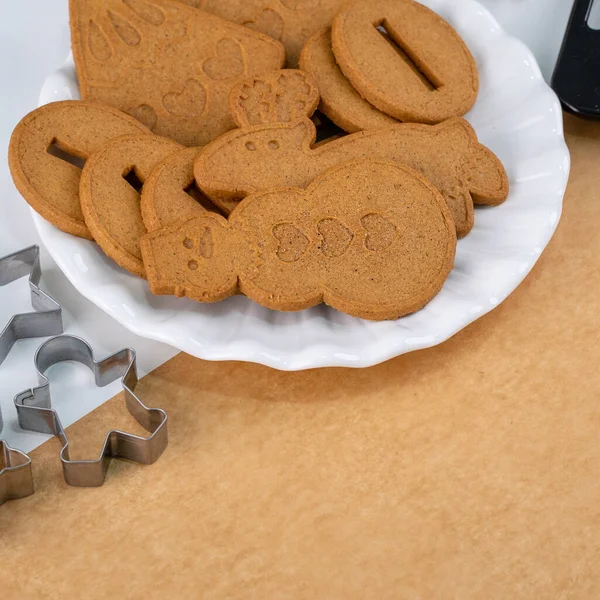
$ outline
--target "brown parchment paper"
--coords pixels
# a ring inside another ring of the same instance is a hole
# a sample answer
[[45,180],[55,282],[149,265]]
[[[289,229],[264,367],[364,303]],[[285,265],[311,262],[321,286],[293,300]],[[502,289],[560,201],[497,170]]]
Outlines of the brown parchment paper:
[[[14,600],[57,598],[278,599],[600,599],[600,192],[600,125],[566,118],[572,175],[558,232],[531,275],[503,305],[438,348],[403,356],[371,369],[282,373],[251,364],[203,362],[181,354],[142,380],[140,392],[149,403],[167,409],[170,419],[170,445],[160,461],[149,468],[115,461],[103,488],[69,489],[62,481],[55,439],[33,452],[37,494],[0,507],[0,599]],[[106,430],[113,426],[132,427],[118,396],[70,428],[76,456],[98,451]]]

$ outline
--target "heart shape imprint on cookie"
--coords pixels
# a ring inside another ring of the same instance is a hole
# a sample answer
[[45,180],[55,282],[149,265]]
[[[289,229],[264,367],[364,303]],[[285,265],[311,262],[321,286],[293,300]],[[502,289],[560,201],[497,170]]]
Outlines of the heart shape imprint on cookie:
[[354,237],[353,232],[340,221],[334,218],[325,218],[318,222],[317,228],[322,239],[321,251],[325,256],[332,257],[340,257],[347,251]]
[[182,90],[178,92],[168,92],[163,98],[163,107],[171,114],[178,117],[198,117],[202,115],[206,107],[207,93],[202,83],[194,79],[188,79],[185,83]]
[[279,244],[276,254],[279,259],[284,262],[297,262],[307,250],[310,241],[306,235],[291,223],[279,223],[274,226],[272,230],[273,236],[278,240]]
[[361,223],[363,227],[367,232],[365,239],[365,247],[373,252],[386,250],[394,242],[397,237],[397,227],[391,221],[381,214],[371,213],[361,217]]
[[264,8],[254,20],[244,22],[243,25],[254,30],[264,33],[277,40],[281,40],[283,36],[285,23],[280,14],[271,8]]
[[242,47],[239,42],[231,38],[223,38],[218,41],[216,51],[216,56],[208,59],[203,63],[203,70],[207,76],[214,80],[223,80],[239,76],[245,73],[246,67]]

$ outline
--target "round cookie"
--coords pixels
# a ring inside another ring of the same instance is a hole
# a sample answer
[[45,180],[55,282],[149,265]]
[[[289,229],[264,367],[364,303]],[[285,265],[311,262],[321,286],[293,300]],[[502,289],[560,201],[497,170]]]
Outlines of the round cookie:
[[[193,172],[194,161],[200,151],[198,147],[186,148],[168,156],[155,167],[150,176],[144,183],[141,196],[141,213],[145,228],[150,232],[169,225],[187,215],[198,213],[202,214],[216,209],[213,203],[196,187]],[[229,214],[238,203],[234,201],[225,201],[220,208],[225,214]]]
[[335,18],[332,28],[332,45],[336,60],[342,71],[362,97],[387,114],[402,121],[434,124],[449,118],[465,114],[474,104],[478,90],[478,77],[474,59],[464,42],[453,28],[435,12],[412,0],[353,0],[344,6]]
[[140,206],[140,188],[155,168],[165,157],[178,151],[183,147],[173,141],[150,134],[146,135],[123,136],[109,141],[90,157],[82,171],[80,187],[81,208],[87,225],[95,239],[105,253],[122,267],[143,278],[145,274],[139,245],[140,239],[146,232],[142,218]]
[[331,31],[329,27],[319,31],[308,40],[300,56],[300,67],[316,79],[321,97],[319,108],[328,118],[345,131],[352,133],[363,130],[382,128],[398,122],[394,119],[381,111],[361,97],[341,71],[335,60],[331,45]]
[[31,112],[23,118],[12,133],[8,154],[10,171],[16,187],[28,204],[45,219],[63,231],[87,239],[93,239],[82,214],[79,196],[79,187],[81,168],[72,163],[82,163],[106,141],[122,135],[151,132],[134,118],[116,109],[87,102],[69,100],[45,105]]

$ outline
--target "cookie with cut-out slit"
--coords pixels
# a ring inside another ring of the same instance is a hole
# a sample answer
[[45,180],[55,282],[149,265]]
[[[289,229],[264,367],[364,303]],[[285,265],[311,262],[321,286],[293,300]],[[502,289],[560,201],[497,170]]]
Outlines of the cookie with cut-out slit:
[[335,60],[331,46],[331,33],[330,28],[324,28],[307,40],[300,57],[300,68],[314,77],[317,82],[320,95],[319,109],[323,113],[337,125],[344,130],[351,133],[363,130],[382,128],[397,123],[397,120],[382,112],[360,96],[341,71]]
[[270,124],[241,128],[227,133],[202,149],[195,161],[194,173],[197,184],[212,200],[241,199],[250,194],[288,186],[305,187],[319,175],[332,166],[352,159],[365,158],[384,158],[413,168],[432,182],[441,192],[451,211],[459,238],[466,235],[472,227],[474,218],[473,202],[492,205],[502,203],[508,195],[508,178],[500,160],[487,148],[478,142],[475,132],[466,120],[457,117],[434,126],[408,123],[400,123],[382,129],[358,132],[314,147],[315,127],[309,119],[303,118],[286,124]]
[[474,58],[460,36],[441,16],[414,0],[352,0],[341,8],[334,20],[332,28],[332,46],[337,64],[360,95],[383,112],[402,121],[436,123],[452,117],[464,115],[474,104],[478,90],[478,77]]
[[[315,82],[306,73],[296,70],[276,70],[241,81],[232,89],[229,100],[231,113],[234,120],[239,126],[252,124],[274,122],[286,122],[302,115],[311,115],[315,110],[319,97]],[[143,220],[148,231],[152,231],[173,221],[190,212],[216,208],[225,215],[229,215],[238,203],[234,199],[216,199],[213,203],[201,193],[195,184],[193,173],[193,162],[201,148],[189,148],[167,158],[158,165],[144,185],[141,204]]]
[[149,134],[146,135],[125,136],[111,140],[94,153],[86,163],[81,176],[80,187],[81,208],[87,225],[96,241],[105,253],[123,268],[140,277],[145,276],[140,249],[140,239],[146,233],[140,207],[140,194],[144,183],[154,169],[164,158],[181,150],[182,146],[168,139]]
[[16,187],[28,204],[45,219],[63,231],[87,239],[93,238],[85,223],[81,209],[79,195],[79,184],[82,165],[96,149],[112,138],[128,134],[150,133],[147,128],[130,116],[113,108],[87,102],[75,101],[62,101],[45,105],[31,112],[22,119],[12,133],[8,154],[9,168]]
[[293,68],[297,66],[300,53],[307,39],[320,28],[331,25],[336,14],[346,0],[199,0],[199,8],[252,29],[262,32],[274,38],[282,41],[285,47],[287,58],[287,66]]
[[420,309],[438,293],[452,268],[456,249],[455,229],[448,207],[437,189],[414,170],[388,161],[364,160],[337,165],[322,174],[304,190],[289,188],[252,195],[244,199],[228,219],[212,214],[194,215],[144,236],[140,245],[151,291],[156,294],[173,294],[201,301],[215,301],[240,292],[268,308],[287,311],[300,310],[324,302],[349,315],[376,320],[393,319]]
[[144,183],[141,195],[141,213],[145,227],[149,232],[171,224],[179,220],[185,215],[198,213],[203,214],[207,211],[217,212],[219,208],[224,214],[229,214],[238,203],[234,201],[225,202],[217,208],[195,185],[193,173],[193,165],[200,148],[194,147],[183,149],[173,154],[168,156],[155,167],[150,176]]
[[284,62],[284,49],[281,43],[265,35],[172,0],[70,0],[70,20],[73,52],[82,98],[113,106],[133,115],[158,135],[171,138],[185,145],[196,146],[205,143],[234,126],[227,104],[230,90],[239,80],[270,70],[281,68]]

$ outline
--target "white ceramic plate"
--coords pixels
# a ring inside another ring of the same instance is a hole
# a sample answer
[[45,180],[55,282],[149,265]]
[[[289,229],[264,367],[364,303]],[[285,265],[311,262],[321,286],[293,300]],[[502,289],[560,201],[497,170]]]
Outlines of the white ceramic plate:
[[[295,313],[280,313],[263,308],[244,297],[234,297],[217,304],[203,305],[184,299],[152,296],[146,283],[120,269],[92,243],[63,233],[34,214],[38,231],[56,262],[79,291],[134,333],[169,344],[203,359],[253,361],[287,371],[326,366],[366,367],[407,352],[439,344],[502,302],[528,274],[558,226],[569,169],[569,155],[563,137],[561,108],[555,95],[544,81],[532,53],[520,42],[506,34],[486,9],[474,0],[422,0],[428,6],[448,20],[462,36],[475,56],[480,76],[480,91],[477,103],[467,116],[481,140],[499,156],[508,171],[511,189],[508,201],[496,208],[476,208],[475,227],[458,245],[455,267],[440,294],[422,311],[396,321],[370,322],[352,318],[324,306]],[[79,97],[73,62],[70,58],[62,69],[48,77],[41,92],[40,103]]]

